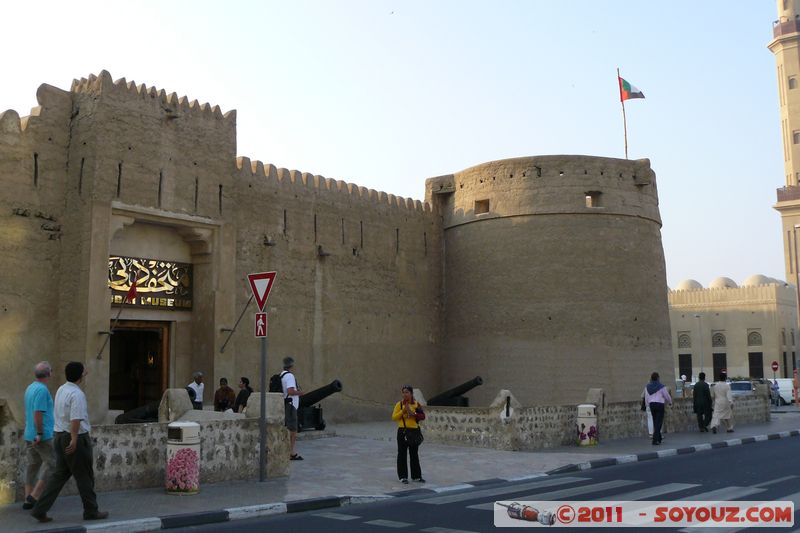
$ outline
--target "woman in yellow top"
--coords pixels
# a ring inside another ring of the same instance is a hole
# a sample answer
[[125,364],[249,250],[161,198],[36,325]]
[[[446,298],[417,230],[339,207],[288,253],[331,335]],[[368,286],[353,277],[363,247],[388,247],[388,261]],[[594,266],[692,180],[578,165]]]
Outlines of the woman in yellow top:
[[401,388],[402,400],[396,403],[391,418],[398,423],[397,440],[398,447],[397,462],[397,471],[399,479],[404,484],[408,484],[408,470],[406,456],[407,449],[410,456],[412,480],[421,483],[426,482],[422,477],[418,451],[421,436],[418,421],[425,419],[425,415],[420,405],[413,397],[413,389],[411,385],[405,385]]

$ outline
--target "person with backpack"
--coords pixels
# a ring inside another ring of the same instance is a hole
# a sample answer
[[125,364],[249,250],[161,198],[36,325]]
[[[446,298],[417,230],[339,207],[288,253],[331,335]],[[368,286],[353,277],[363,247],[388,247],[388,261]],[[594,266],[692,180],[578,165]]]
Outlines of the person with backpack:
[[[294,359],[286,356],[283,360],[283,366],[284,370],[279,376],[281,387],[280,392],[283,393],[285,408],[285,424],[290,433],[290,460],[303,460],[303,457],[296,453],[295,447],[298,429],[298,413],[300,398],[303,394],[298,385],[293,372],[294,368]],[[270,391],[272,391],[273,385],[271,378],[270,383]]]

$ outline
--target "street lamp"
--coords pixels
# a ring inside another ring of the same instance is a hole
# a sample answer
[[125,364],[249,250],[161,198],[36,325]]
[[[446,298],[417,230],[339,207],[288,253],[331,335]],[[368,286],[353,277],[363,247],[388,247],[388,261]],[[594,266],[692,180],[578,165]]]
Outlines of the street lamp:
[[702,347],[703,341],[702,333],[701,314],[695,314],[694,316],[698,321],[698,336],[699,340],[700,358],[700,367],[701,367],[700,371],[704,373],[703,354],[703,345]]
[[[798,323],[800,323],[800,273],[798,267],[797,235],[797,229],[800,228],[800,224],[796,224],[793,226],[794,268],[796,295],[797,316],[796,318],[798,322],[795,323],[795,331],[800,332],[800,327],[798,327]],[[793,357],[793,368],[796,364]],[[793,342],[792,348],[794,351],[795,345]],[[783,369],[785,373],[788,369]]]

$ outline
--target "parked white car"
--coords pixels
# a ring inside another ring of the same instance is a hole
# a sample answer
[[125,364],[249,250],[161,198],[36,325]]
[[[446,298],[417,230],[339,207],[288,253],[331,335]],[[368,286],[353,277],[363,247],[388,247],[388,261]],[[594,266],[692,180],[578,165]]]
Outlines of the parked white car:
[[[777,378],[779,389],[780,401],[781,405],[785,405],[793,403],[794,399],[793,396],[794,392],[794,388],[793,379],[789,378]],[[768,386],[771,386],[773,380],[769,379]]]

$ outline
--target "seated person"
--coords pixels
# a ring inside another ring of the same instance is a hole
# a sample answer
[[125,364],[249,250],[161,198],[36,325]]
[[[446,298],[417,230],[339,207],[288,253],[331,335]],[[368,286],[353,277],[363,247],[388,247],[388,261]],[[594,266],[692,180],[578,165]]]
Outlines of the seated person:
[[214,399],[214,410],[216,411],[223,412],[229,409],[232,409],[236,400],[236,395],[233,389],[229,387],[227,379],[223,377],[220,380],[220,388],[215,392]]

